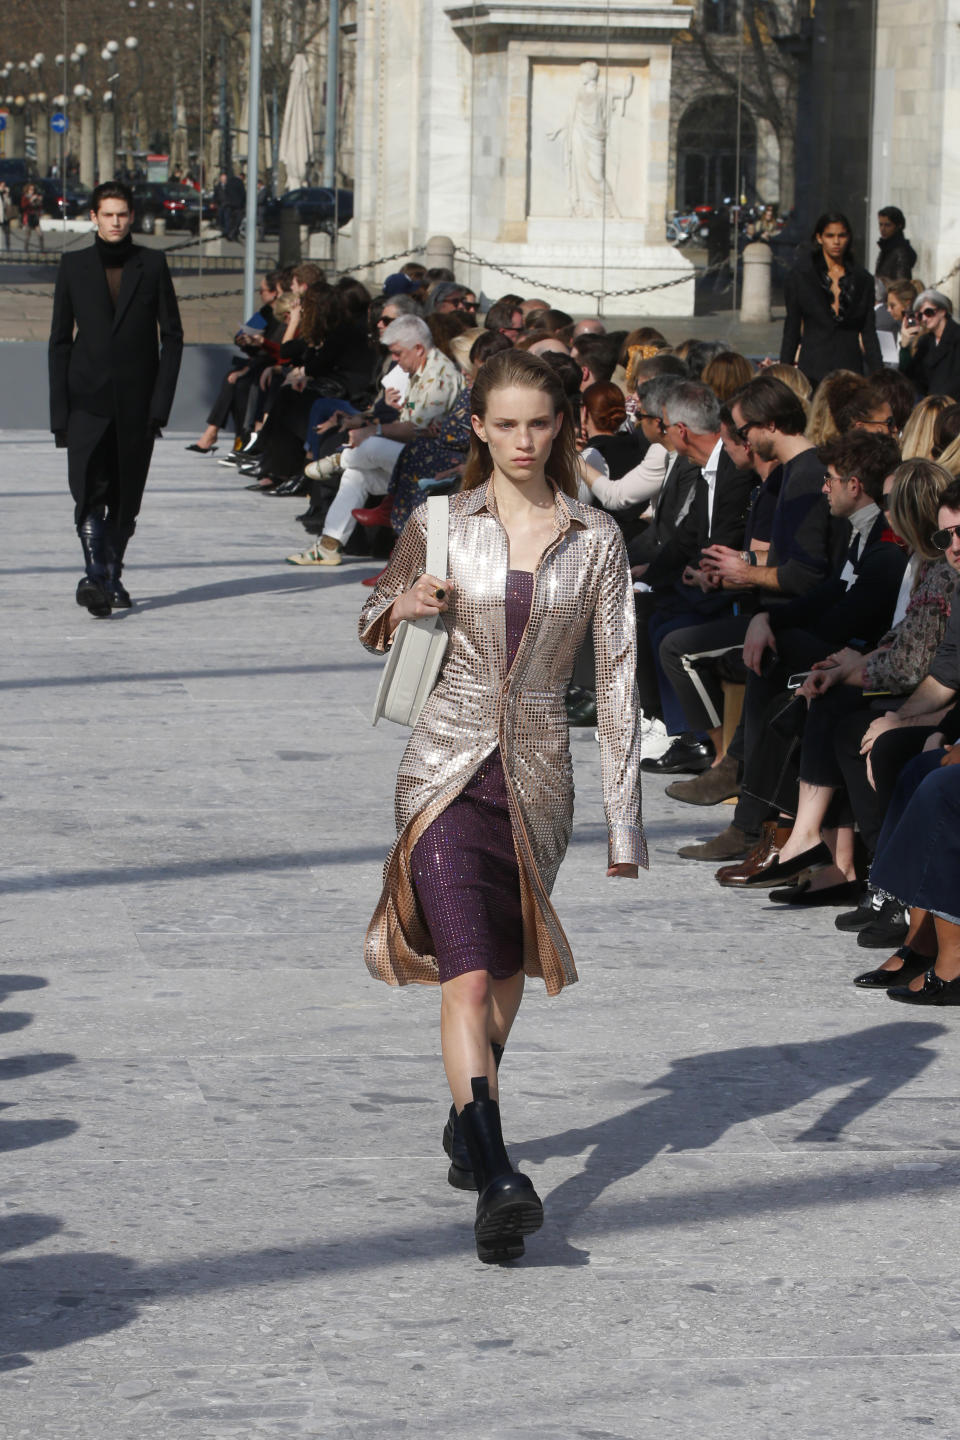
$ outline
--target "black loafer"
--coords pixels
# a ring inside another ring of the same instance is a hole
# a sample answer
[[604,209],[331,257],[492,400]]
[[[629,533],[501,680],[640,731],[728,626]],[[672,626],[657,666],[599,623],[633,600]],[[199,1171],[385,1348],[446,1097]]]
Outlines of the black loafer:
[[936,975],[935,971],[932,967],[924,974],[924,983],[919,991],[912,991],[907,984],[897,985],[886,990],[888,998],[903,1003],[918,1005],[939,1006],[960,1005],[960,977],[948,982]]
[[847,903],[856,898],[860,890],[859,882],[843,882],[817,890],[811,889],[809,881],[804,881],[798,884],[771,892],[768,898],[774,903],[804,908],[823,907]]
[[659,757],[649,757],[640,761],[640,768],[644,773],[661,774],[699,774],[709,769],[715,758],[715,750],[711,741],[699,739],[692,735],[682,735],[673,741],[667,750]]

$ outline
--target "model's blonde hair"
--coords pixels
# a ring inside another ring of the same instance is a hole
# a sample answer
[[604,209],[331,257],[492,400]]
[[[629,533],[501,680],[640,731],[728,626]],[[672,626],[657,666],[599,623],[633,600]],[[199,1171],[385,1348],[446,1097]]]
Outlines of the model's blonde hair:
[[925,458],[912,458],[899,465],[894,472],[888,512],[891,527],[913,552],[928,560],[942,559],[942,553],[933,548],[930,537],[936,529],[940,497],[954,479],[953,474],[941,464]]
[[927,395],[915,406],[904,428],[901,443],[901,453],[904,460],[913,459],[933,459],[934,440],[936,424],[940,414],[955,403],[948,395]]
[[[576,499],[578,492],[578,463],[573,415],[558,374],[541,359],[526,352],[511,349],[494,355],[480,366],[471,389],[471,415],[484,420],[492,391],[514,387],[535,389],[549,395],[555,415],[562,415],[561,429],[553,442],[549,458],[549,478],[568,496]],[[466,463],[461,489],[465,491],[484,483],[493,474],[493,462],[487,445],[472,429],[470,453]]]

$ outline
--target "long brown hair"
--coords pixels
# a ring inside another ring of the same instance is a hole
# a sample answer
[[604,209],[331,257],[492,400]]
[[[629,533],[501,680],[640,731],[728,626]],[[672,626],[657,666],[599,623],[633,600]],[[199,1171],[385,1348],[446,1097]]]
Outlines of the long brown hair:
[[[471,388],[471,414],[484,421],[491,393],[495,390],[517,387],[534,389],[549,395],[555,415],[562,415],[561,427],[553,443],[549,458],[549,479],[570,498],[577,498],[579,471],[573,417],[559,377],[543,360],[526,352],[511,349],[494,355],[481,365]],[[487,445],[472,429],[470,454],[466,463],[461,490],[470,490],[485,482],[493,474],[493,462]]]
[[940,560],[943,553],[932,546],[930,537],[936,529],[940,497],[952,482],[954,477],[949,469],[929,459],[915,457],[900,464],[894,472],[888,514],[890,525],[897,535],[907,543],[911,550],[928,560]]

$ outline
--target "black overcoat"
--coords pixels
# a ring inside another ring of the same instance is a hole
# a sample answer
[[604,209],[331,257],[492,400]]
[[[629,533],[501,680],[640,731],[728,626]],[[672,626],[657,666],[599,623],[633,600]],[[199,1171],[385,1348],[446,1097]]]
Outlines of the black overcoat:
[[952,317],[947,319],[939,344],[929,333],[921,335],[913,355],[907,348],[900,351],[900,368],[918,387],[922,394],[945,394],[956,400],[960,399],[960,326]]
[[70,486],[75,496],[82,494],[91,454],[111,421],[116,422],[121,482],[135,515],[146,479],[156,430],[166,424],[172,406],[183,349],[183,331],[171,276],[163,253],[135,245],[125,264],[115,311],[112,303],[104,268],[95,246],[64,254],[58,267],[49,348],[51,430],[67,437]]
[[833,311],[829,294],[823,283],[823,271],[815,261],[805,260],[788,272],[783,280],[786,311],[780,357],[781,363],[796,364],[815,387],[827,373],[844,367],[859,374],[876,372],[882,368],[882,358],[876,333],[874,281],[869,272],[857,265],[849,266],[843,282],[845,293],[839,318]]

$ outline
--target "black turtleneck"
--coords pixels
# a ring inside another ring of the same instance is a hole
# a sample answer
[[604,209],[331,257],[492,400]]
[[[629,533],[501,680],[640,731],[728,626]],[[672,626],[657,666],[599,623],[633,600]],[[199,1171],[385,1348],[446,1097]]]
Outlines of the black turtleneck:
[[115,242],[104,241],[99,235],[95,235],[95,246],[104,269],[113,308],[116,309],[122,278],[123,266],[133,253],[133,241],[129,232],[122,240]]

